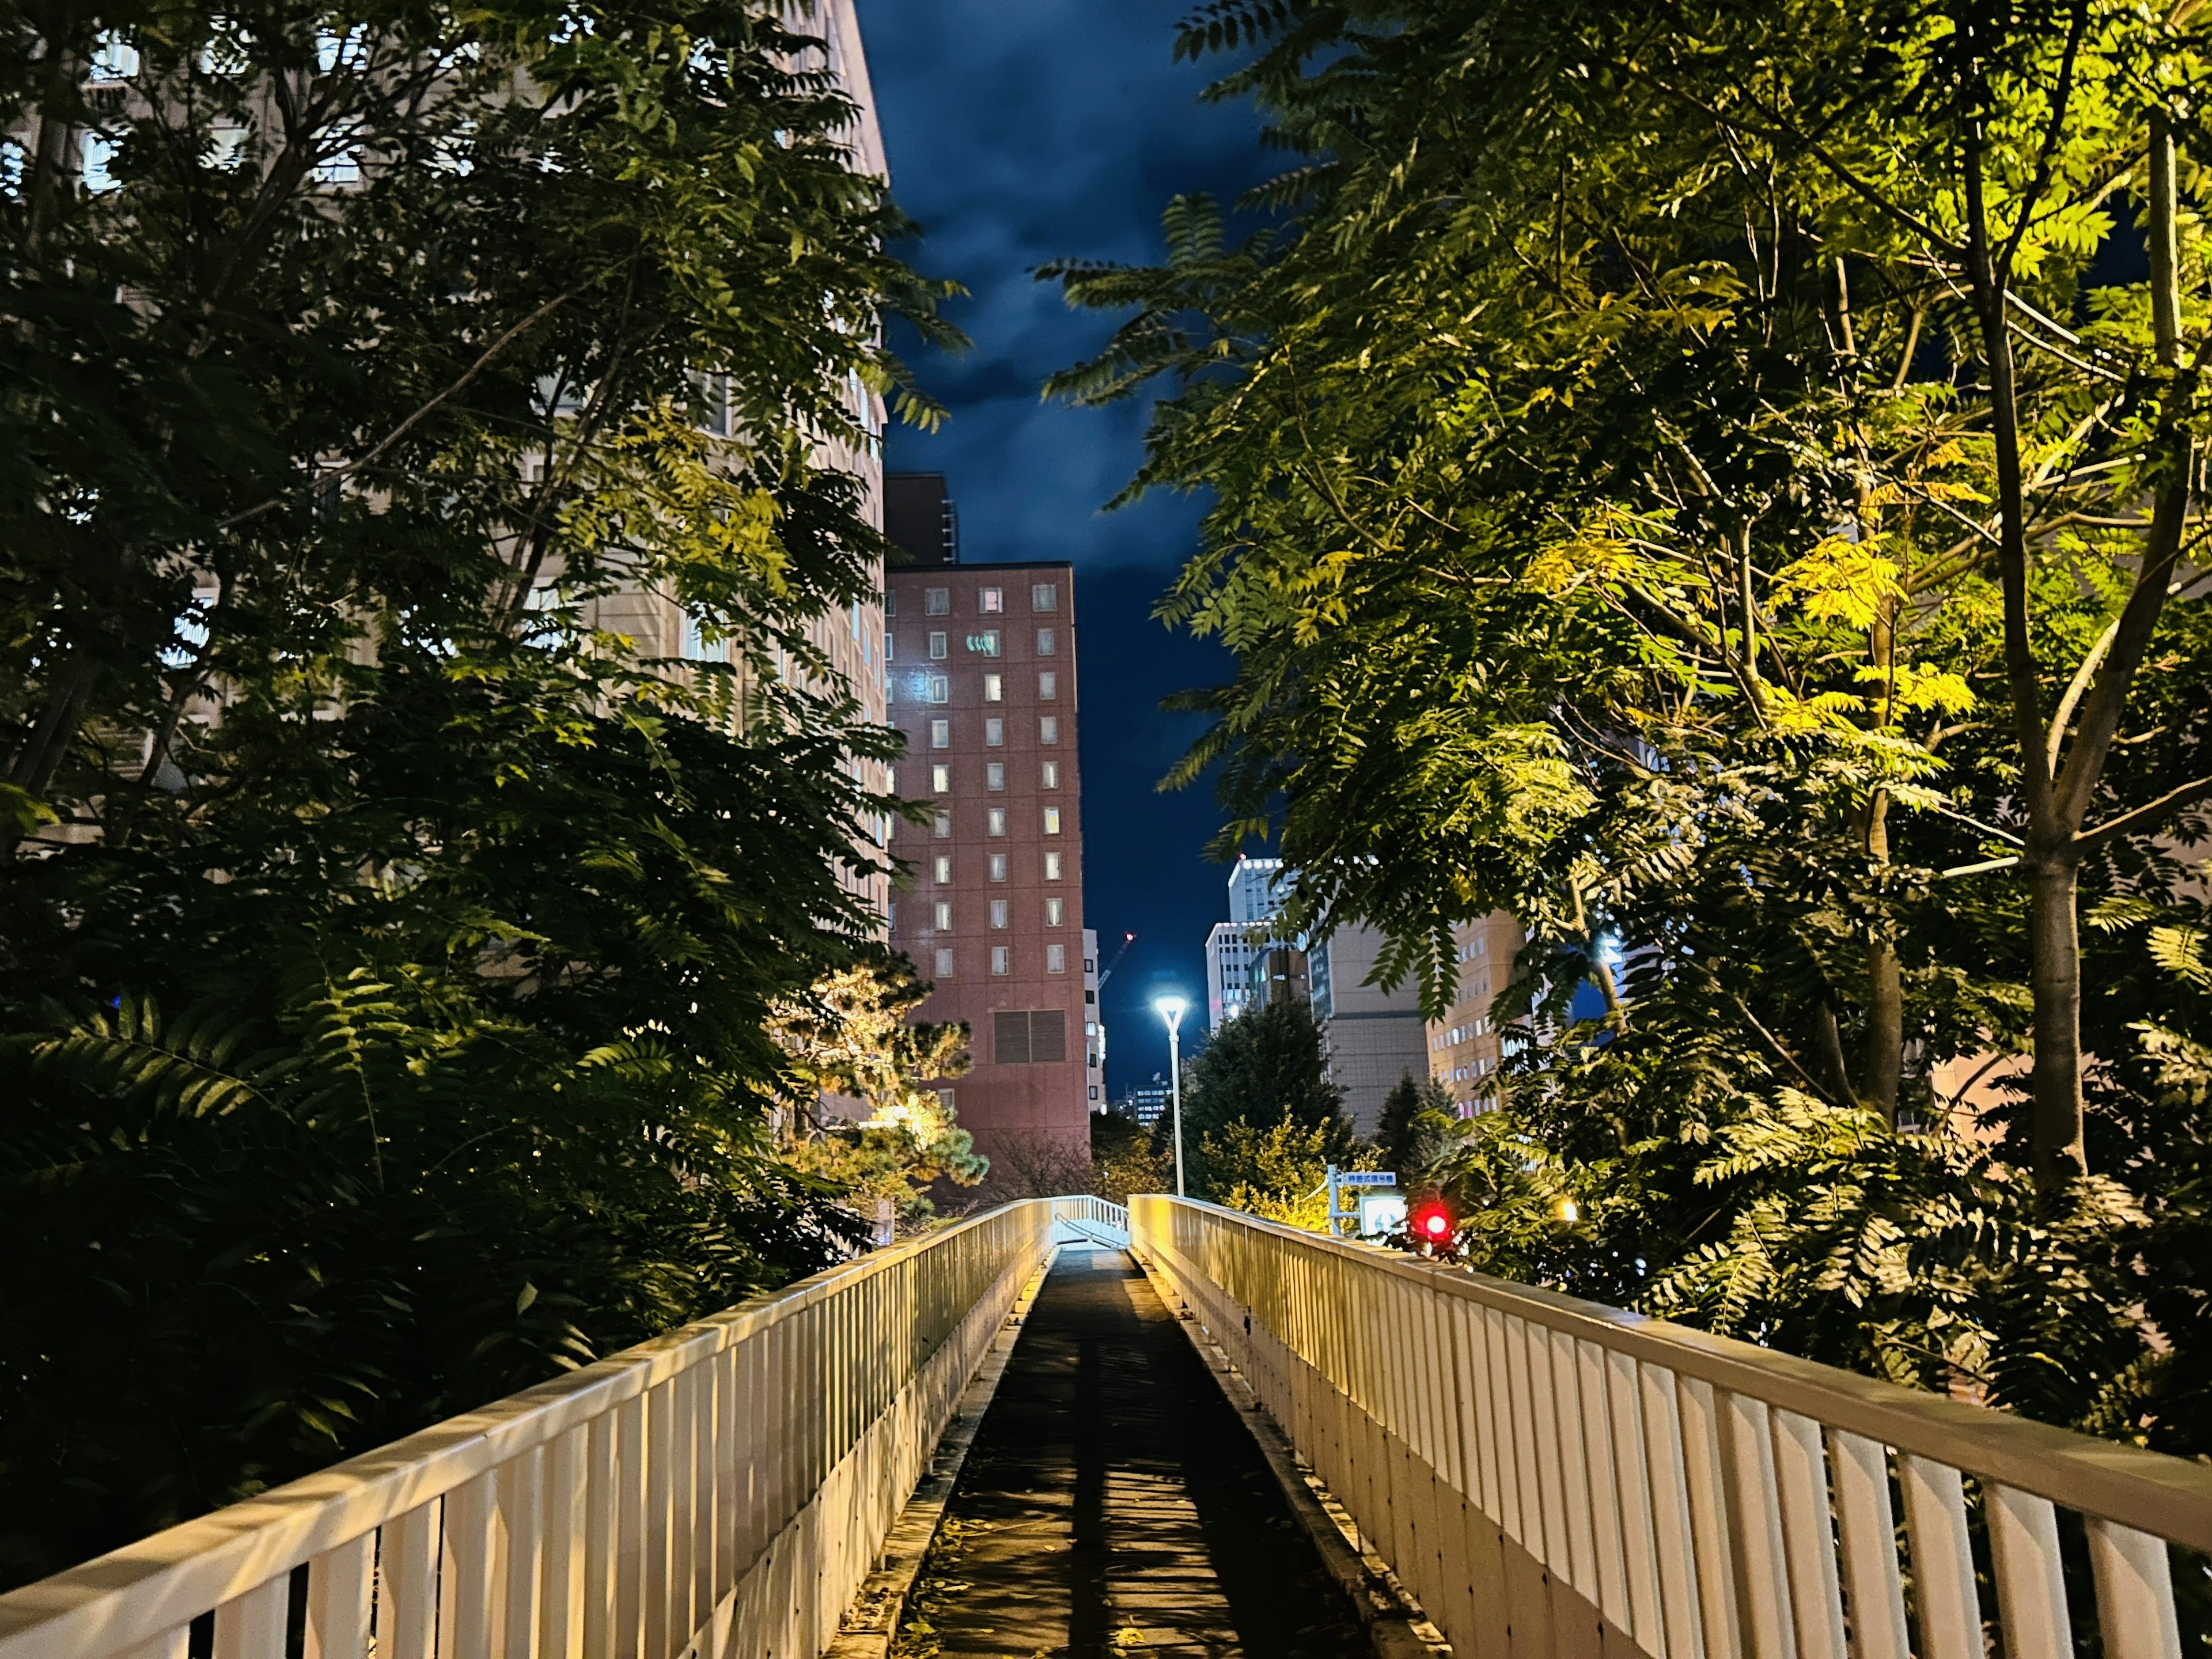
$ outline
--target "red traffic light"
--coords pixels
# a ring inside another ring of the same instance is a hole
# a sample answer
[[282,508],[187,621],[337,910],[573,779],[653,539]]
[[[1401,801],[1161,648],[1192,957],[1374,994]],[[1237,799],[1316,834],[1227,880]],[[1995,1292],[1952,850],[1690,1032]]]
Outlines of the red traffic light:
[[1415,1237],[1424,1244],[1440,1245],[1449,1242],[1455,1230],[1454,1218],[1449,1206],[1440,1200],[1431,1200],[1417,1206],[1411,1218],[1411,1229]]

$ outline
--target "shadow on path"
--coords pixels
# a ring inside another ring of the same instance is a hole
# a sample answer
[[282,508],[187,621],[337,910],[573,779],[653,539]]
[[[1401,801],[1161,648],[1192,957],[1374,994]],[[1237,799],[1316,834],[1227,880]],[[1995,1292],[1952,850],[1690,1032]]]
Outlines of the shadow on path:
[[1257,1447],[1139,1270],[1120,1251],[1064,1249],[1034,1304],[963,1472],[921,1585],[917,1609],[896,1652],[1000,1659],[1141,1654],[1291,1659],[1336,1659],[1368,1651],[1364,1632],[1291,1516]]

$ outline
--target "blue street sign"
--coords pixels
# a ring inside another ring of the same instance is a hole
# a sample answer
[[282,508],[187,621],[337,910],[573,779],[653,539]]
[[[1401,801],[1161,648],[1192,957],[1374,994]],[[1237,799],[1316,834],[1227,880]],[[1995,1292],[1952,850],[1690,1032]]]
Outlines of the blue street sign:
[[1395,1173],[1387,1171],[1340,1171],[1335,1174],[1336,1183],[1343,1187],[1389,1187],[1396,1185],[1397,1178]]

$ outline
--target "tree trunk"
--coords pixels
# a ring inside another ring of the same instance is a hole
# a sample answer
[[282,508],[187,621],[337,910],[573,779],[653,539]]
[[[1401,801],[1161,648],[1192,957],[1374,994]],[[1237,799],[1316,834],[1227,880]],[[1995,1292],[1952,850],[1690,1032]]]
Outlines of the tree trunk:
[[2030,897],[2031,988],[2033,999],[2033,1147],[2034,1174],[2038,1187],[2049,1191],[2086,1172],[2081,1084],[2079,954],[2076,908],[2077,867],[2071,859],[2047,854],[2026,862]]

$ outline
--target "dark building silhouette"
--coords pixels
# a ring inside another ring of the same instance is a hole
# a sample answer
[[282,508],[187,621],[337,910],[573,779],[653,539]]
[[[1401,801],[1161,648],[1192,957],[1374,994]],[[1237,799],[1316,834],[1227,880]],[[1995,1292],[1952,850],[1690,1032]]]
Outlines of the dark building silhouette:
[[959,562],[959,540],[957,507],[947,493],[944,474],[933,472],[889,473],[884,479],[885,496],[884,527],[886,535],[915,564],[934,566]]

